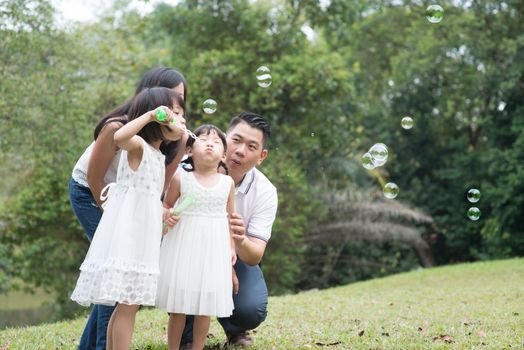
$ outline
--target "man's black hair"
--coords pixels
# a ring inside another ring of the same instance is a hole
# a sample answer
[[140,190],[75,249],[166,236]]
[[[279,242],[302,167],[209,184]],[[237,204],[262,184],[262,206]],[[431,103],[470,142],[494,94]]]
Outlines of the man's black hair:
[[271,129],[269,124],[266,119],[265,119],[260,115],[254,112],[244,111],[239,114],[231,119],[228,129],[228,132],[234,128],[238,124],[241,122],[245,122],[250,126],[259,130],[263,132],[263,148],[266,148],[266,146],[271,134]]

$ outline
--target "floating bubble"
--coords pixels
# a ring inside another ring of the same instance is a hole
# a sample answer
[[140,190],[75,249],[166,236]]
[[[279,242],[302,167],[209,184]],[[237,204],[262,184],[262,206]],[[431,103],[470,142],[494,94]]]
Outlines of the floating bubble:
[[386,163],[387,159],[381,159],[383,160],[375,159],[374,160],[375,167],[379,167],[384,165]]
[[473,221],[477,221],[480,217],[481,213],[479,209],[480,208],[474,207],[470,207],[467,212],[467,215],[469,219]]
[[361,160],[363,168],[370,170],[374,169],[375,167],[374,159],[373,158],[369,152],[367,152],[362,156],[362,160]]
[[272,83],[272,76],[271,76],[269,68],[265,66],[260,66],[256,71],[256,73],[257,83],[260,87],[265,88],[269,87]]
[[203,103],[203,111],[207,114],[214,114],[217,108],[217,104],[215,100],[211,99],[206,99]]
[[396,198],[399,193],[399,188],[395,183],[389,182],[384,186],[383,191],[384,196],[389,199],[393,199]]
[[426,12],[426,17],[429,22],[434,23],[438,23],[442,21],[444,15],[444,11],[442,7],[439,5],[435,4],[427,7]]
[[374,159],[375,160],[379,162],[386,161],[388,157],[388,149],[386,145],[382,143],[378,143],[374,145],[370,148],[369,152]]
[[408,130],[412,128],[414,123],[413,118],[409,117],[410,116],[406,116],[401,119],[401,125],[404,129]]
[[474,203],[478,202],[480,199],[481,194],[479,190],[474,188],[473,188],[469,190],[467,194],[467,198],[469,202]]

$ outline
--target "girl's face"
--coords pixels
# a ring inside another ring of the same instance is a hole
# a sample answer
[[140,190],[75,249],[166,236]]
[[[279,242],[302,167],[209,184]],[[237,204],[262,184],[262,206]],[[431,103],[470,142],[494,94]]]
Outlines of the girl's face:
[[[173,101],[173,108],[171,109],[173,112],[177,121],[177,125],[181,125],[185,126],[186,122],[184,116],[184,111],[176,101]],[[178,127],[174,126],[172,127],[166,127],[162,128],[162,131],[165,138],[169,140],[178,140],[180,136],[180,131]]]
[[225,155],[224,146],[221,139],[214,129],[208,134],[205,132],[199,135],[197,139],[189,150],[188,155],[193,157],[194,163],[205,163],[214,166],[218,166],[219,162],[225,160]]

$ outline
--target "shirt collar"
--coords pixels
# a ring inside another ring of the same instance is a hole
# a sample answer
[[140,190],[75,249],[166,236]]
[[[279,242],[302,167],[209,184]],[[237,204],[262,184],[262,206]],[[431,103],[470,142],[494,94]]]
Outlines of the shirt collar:
[[251,170],[246,173],[242,181],[236,188],[236,193],[241,193],[245,195],[246,195],[251,187],[252,183],[254,182],[255,174],[255,170],[254,166]]

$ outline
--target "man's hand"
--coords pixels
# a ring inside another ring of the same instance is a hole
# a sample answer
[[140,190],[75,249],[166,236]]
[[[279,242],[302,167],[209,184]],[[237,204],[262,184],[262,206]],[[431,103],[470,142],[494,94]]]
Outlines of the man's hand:
[[245,231],[246,231],[243,218],[240,214],[236,213],[231,213],[231,214],[229,218],[229,224],[232,236],[232,237],[235,241],[236,246],[237,245],[242,245],[242,244],[246,238]]
[[232,238],[235,243],[235,248],[239,259],[251,266],[259,264],[264,253],[267,242],[259,238],[248,236],[246,234],[246,229],[243,218],[239,213],[231,213],[229,217],[229,225]]

